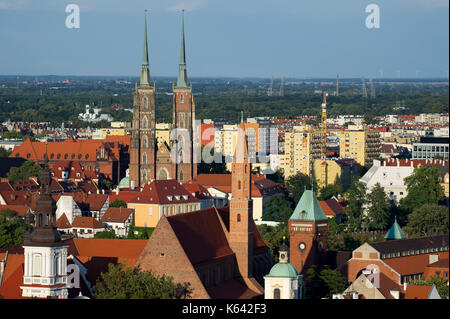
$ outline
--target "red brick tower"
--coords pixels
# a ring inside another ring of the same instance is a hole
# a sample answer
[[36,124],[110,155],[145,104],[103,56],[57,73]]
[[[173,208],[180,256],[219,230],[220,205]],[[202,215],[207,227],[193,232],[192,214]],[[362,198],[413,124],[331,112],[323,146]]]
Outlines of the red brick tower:
[[229,239],[230,245],[236,255],[238,269],[243,279],[252,277],[253,240],[253,203],[251,197],[251,164],[248,157],[247,141],[243,124],[242,122],[239,130],[235,154],[232,165],[232,197],[230,201],[230,234]]
[[325,255],[327,247],[328,221],[313,191],[305,190],[294,211],[288,222],[290,237],[290,254],[291,262],[297,269],[299,273],[305,273],[306,269],[314,265],[318,265],[324,262]]
[[195,118],[195,105],[192,92],[192,85],[188,85],[186,64],[185,49],[184,24],[184,12],[183,10],[182,23],[182,30],[181,47],[179,67],[177,82],[173,87],[173,128],[177,129],[176,138],[176,143],[172,143],[172,147],[176,148],[174,151],[176,152],[178,161],[176,167],[176,179],[181,183],[189,182],[195,178],[197,174],[197,166],[194,162],[193,143],[194,138],[193,134],[193,130]]
[[135,89],[134,96],[133,109],[132,134],[130,142],[130,171],[129,175],[130,183],[130,187],[140,187],[148,181],[155,178],[155,129],[156,125],[155,116],[155,87],[150,85],[150,76],[147,39],[147,22],[145,17],[144,46],[144,50],[140,84]]

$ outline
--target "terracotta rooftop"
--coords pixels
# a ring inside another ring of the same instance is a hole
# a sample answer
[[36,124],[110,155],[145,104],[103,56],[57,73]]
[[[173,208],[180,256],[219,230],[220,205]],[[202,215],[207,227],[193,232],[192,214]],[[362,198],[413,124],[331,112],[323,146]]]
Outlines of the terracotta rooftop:
[[416,285],[408,285],[406,291],[405,295],[405,299],[428,299],[429,296],[432,288],[432,286],[428,286],[424,285],[420,286]]
[[382,254],[405,251],[430,248],[434,248],[447,247],[448,252],[449,239],[449,235],[439,235],[435,236],[409,239],[391,240],[377,243],[373,243],[370,245]]
[[391,267],[401,275],[419,274],[424,272],[425,268],[429,265],[429,261],[430,255],[439,255],[439,259],[448,259],[449,254],[447,250],[447,252],[424,254],[394,258],[384,259],[383,261]]
[[336,199],[332,198],[329,199],[325,201],[319,201],[319,203],[322,209],[326,216],[335,216],[343,213],[343,208]]
[[153,180],[150,184],[146,184],[141,192],[128,202],[137,203],[143,203],[166,204],[196,203],[200,201],[193,196],[176,180]]
[[56,227],[59,229],[67,229],[72,227],[65,213],[63,213],[58,219],[56,222]]
[[9,209],[13,211],[19,216],[24,217],[27,212],[30,208],[28,206],[24,205],[0,205],[0,210],[7,209]]
[[133,212],[133,209],[126,208],[120,207],[118,208],[114,207],[110,207],[105,213],[101,219],[101,222],[105,222],[106,223],[110,222],[117,223],[124,223],[130,216]]
[[79,228],[91,228],[93,229],[104,228],[106,227],[93,217],[80,216],[76,216],[72,224],[72,227]]

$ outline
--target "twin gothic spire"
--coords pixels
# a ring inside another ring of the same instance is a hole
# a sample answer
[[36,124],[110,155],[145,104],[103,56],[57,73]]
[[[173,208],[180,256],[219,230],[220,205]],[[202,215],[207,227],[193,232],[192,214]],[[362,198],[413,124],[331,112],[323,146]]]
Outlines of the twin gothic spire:
[[[182,10],[182,19],[181,42],[179,68],[177,82],[177,87],[188,87],[187,80],[187,73],[185,51],[185,47],[184,24],[184,10]],[[147,10],[145,10],[145,18],[144,41],[143,58],[140,85],[150,85],[150,76],[149,63],[148,52],[147,29]]]

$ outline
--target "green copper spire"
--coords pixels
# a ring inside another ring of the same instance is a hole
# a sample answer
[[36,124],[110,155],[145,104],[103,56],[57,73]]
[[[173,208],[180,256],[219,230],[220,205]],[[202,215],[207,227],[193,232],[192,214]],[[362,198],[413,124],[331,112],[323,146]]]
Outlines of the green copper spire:
[[406,234],[405,233],[397,222],[396,217],[395,218],[395,222],[386,234],[385,237],[385,239],[389,240],[404,239],[406,238]]
[[187,87],[187,73],[186,66],[185,47],[184,26],[184,10],[182,10],[182,35],[181,42],[180,59],[178,75],[177,82],[177,87]]
[[145,20],[144,39],[143,58],[140,85],[150,85],[150,78],[149,63],[148,53],[147,32],[147,20],[146,18],[147,14],[147,10],[145,10]]
[[313,191],[314,190],[309,190],[305,189],[302,196],[289,220],[296,221],[322,221],[328,220],[322,209]]

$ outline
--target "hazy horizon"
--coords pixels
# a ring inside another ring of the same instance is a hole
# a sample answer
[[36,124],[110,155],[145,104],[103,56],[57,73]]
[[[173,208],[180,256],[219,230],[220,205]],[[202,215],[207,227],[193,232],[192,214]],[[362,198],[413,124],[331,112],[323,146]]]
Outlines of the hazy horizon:
[[[187,69],[189,78],[264,78],[321,79],[333,79],[339,74],[340,79],[359,78],[363,75],[374,79],[448,79],[449,36],[448,27],[448,0],[376,0],[380,10],[380,28],[368,29],[365,23],[368,14],[364,10],[372,1],[355,0],[343,2],[328,0],[307,1],[281,0],[168,0],[162,1],[136,0],[124,2],[116,0],[72,0],[65,2],[54,0],[41,0],[37,3],[30,0],[0,0],[0,41],[3,45],[0,51],[0,75],[38,75],[139,77],[142,54],[144,23],[144,9],[147,9],[150,71],[158,77],[173,77],[177,75],[180,50],[181,8],[186,8],[185,20]],[[65,9],[70,2],[80,6],[80,29],[68,29],[65,24],[68,14]]]

